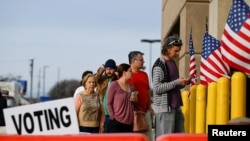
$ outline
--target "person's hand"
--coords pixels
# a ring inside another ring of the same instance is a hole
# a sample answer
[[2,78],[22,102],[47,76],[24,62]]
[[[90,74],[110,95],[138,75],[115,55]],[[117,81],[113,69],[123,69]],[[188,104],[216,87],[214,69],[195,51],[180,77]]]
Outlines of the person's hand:
[[104,68],[105,68],[105,65],[103,64],[99,67]]
[[99,131],[99,133],[104,133],[104,126],[100,126]]
[[151,116],[153,116],[155,114],[154,111],[150,105],[149,111]]
[[131,98],[130,96],[130,101],[136,103],[138,102],[138,100],[137,96],[132,96]]
[[197,77],[191,77],[187,79],[186,85],[188,85],[193,81],[197,79]]
[[135,92],[131,92],[130,97],[130,101],[136,103],[138,102],[138,97],[137,99],[138,91],[133,91]]
[[185,78],[179,78],[179,81],[181,86],[186,86],[184,85],[190,84],[189,80]]
[[191,82],[192,78],[190,78],[186,79],[186,83],[185,81],[186,85],[189,85]]

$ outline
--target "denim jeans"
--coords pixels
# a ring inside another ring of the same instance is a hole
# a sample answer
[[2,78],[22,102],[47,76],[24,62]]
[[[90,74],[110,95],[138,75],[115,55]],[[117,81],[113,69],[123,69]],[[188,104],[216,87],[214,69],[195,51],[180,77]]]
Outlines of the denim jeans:
[[105,115],[104,128],[104,133],[109,133],[109,115]]

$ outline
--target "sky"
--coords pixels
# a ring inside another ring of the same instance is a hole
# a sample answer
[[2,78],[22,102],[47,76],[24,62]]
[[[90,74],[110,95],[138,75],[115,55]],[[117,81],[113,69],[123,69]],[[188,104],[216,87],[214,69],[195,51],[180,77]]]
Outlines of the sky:
[[[149,73],[150,55],[150,44],[141,42],[141,39],[161,39],[161,14],[162,0],[125,0],[121,1],[115,0],[0,0],[0,45],[1,51],[0,66],[0,76],[18,76],[23,80],[27,80],[27,91],[25,97],[30,97],[30,82],[31,78],[30,73],[31,69],[30,65],[31,59],[34,59],[32,97],[39,95],[44,95],[43,90],[45,87],[45,96],[56,83],[65,80],[80,80],[83,71],[90,70],[94,72],[109,59],[114,59],[117,65],[124,63],[128,63],[128,54],[130,51],[137,50],[144,53],[145,67],[148,69],[144,70]],[[151,65],[156,58],[160,56],[160,43],[153,43],[151,46]],[[45,73],[45,82],[43,75],[44,66],[46,66]],[[40,87],[38,86],[40,81]]]

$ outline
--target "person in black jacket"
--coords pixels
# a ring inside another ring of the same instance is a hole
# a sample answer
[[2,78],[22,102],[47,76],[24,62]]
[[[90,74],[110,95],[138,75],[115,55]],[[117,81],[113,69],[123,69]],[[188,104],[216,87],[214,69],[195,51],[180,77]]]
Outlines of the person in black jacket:
[[4,96],[3,98],[1,90],[0,88],[0,126],[5,126],[5,122],[3,110],[5,108],[7,108],[7,100]]

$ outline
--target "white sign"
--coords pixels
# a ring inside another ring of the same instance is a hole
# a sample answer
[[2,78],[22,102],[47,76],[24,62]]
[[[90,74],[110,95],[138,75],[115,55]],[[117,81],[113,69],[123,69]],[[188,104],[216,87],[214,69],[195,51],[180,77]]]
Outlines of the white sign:
[[56,135],[75,134],[79,134],[79,128],[75,110],[73,98],[66,98],[64,99],[56,100],[27,105],[4,109],[4,114],[6,125],[6,130],[7,134],[33,135]]

